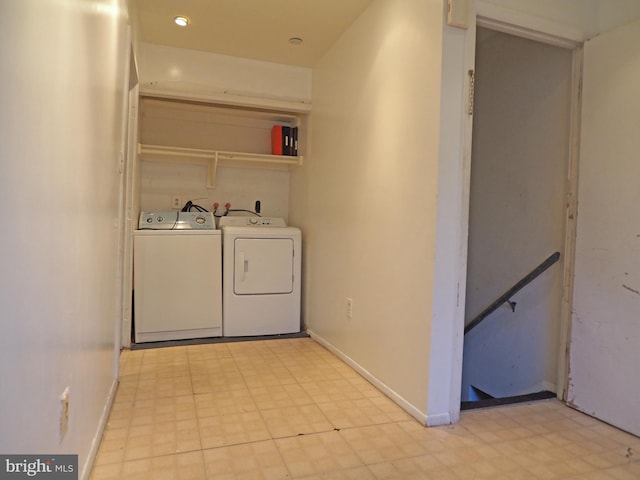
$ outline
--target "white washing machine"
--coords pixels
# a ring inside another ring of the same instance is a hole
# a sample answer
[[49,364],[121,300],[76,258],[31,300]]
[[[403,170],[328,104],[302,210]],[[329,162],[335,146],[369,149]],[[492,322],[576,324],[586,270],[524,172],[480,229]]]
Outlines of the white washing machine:
[[301,304],[301,231],[297,228],[287,226],[283,219],[252,216],[226,216],[218,219],[223,238],[223,337],[270,335],[296,333],[301,330],[300,308]]
[[209,337],[218,337],[222,335],[222,287],[221,232],[216,229],[213,214],[209,212],[172,212],[142,212],[138,229],[134,234],[134,330],[136,343]]

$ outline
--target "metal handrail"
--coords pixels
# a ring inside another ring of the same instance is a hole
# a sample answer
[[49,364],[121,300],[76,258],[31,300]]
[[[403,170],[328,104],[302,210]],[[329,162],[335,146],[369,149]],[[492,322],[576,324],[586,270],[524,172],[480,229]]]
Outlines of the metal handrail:
[[555,252],[507,291],[466,325],[464,329],[464,334],[466,334],[481,323],[486,318],[498,308],[505,303],[509,304],[514,312],[516,303],[509,299],[560,259],[560,252]]

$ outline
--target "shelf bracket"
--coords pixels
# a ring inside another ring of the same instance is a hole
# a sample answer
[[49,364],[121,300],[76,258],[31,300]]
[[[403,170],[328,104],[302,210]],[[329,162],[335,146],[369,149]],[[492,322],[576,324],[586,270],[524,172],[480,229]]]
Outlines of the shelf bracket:
[[216,187],[217,176],[218,158],[218,152],[214,150],[213,154],[213,158],[210,159],[208,164],[207,179],[207,189],[215,189]]

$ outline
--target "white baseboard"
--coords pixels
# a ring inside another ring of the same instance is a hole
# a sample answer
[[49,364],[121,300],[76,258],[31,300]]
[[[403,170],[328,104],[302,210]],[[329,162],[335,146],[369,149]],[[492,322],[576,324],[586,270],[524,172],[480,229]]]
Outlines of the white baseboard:
[[343,352],[326,340],[312,331],[307,329],[307,332],[311,338],[329,350],[352,368],[404,410],[423,425],[431,426],[426,415],[396,392]]
[[428,415],[426,421],[426,426],[431,427],[446,425],[452,424],[451,415],[448,413],[443,413],[439,414]]
[[94,462],[101,443],[103,434],[108,420],[118,387],[118,380],[114,379],[102,412],[96,433],[93,439],[90,450],[81,472],[80,480],[89,480]]

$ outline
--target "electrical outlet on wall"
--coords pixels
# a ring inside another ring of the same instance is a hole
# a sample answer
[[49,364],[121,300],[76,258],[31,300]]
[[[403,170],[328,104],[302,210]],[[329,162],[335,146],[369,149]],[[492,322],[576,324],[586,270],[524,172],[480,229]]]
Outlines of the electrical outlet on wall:
[[346,298],[346,314],[347,318],[351,319],[353,316],[353,302],[352,298]]
[[182,201],[181,196],[177,195],[173,195],[171,200],[172,206],[171,208],[176,209],[180,209],[182,206]]

